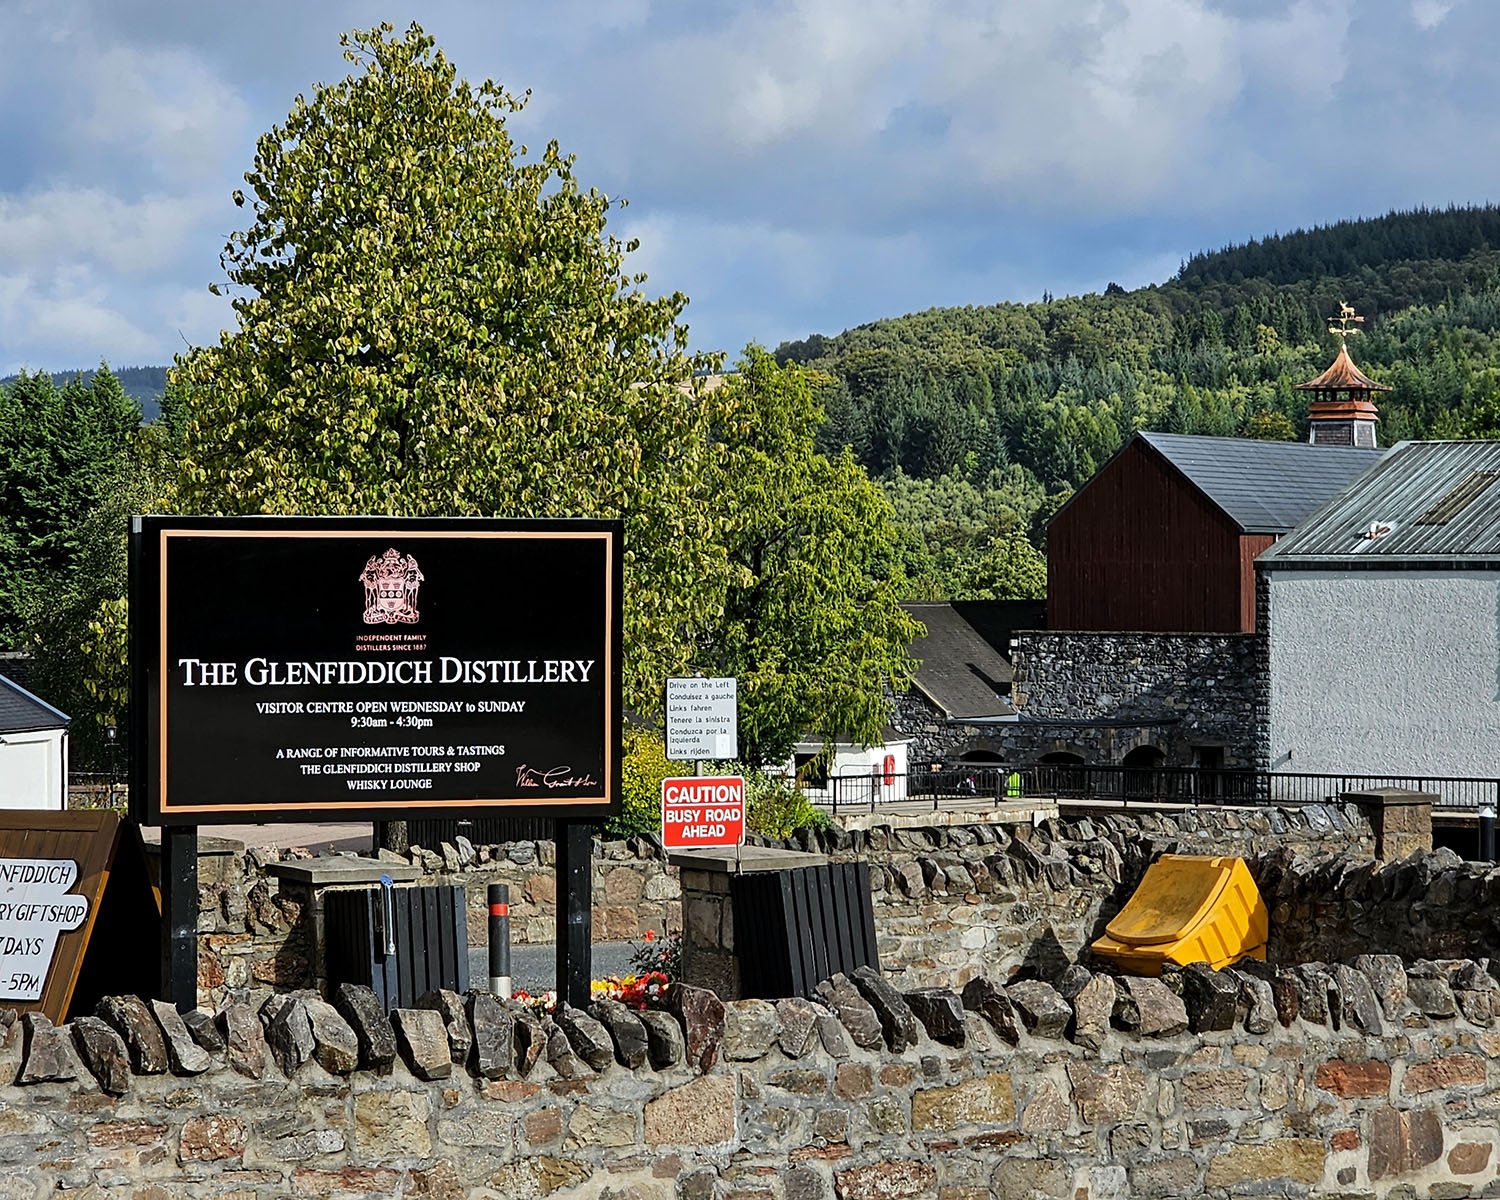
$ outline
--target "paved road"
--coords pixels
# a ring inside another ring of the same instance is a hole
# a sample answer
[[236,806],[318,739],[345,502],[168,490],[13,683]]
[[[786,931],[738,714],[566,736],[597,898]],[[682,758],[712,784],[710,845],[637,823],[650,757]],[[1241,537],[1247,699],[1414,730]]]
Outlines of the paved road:
[[[514,946],[512,952],[512,989],[534,993],[555,989],[555,947],[551,944]],[[634,944],[627,942],[595,942],[593,946],[592,976],[596,979],[611,975],[624,975],[630,971],[630,954]],[[471,947],[469,954],[471,986],[485,987],[488,979],[488,949],[483,945]]]

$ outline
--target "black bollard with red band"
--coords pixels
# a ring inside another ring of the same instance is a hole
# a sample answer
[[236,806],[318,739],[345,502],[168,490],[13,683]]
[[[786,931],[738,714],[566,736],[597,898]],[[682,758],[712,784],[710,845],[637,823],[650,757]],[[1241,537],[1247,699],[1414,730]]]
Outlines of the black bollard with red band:
[[508,900],[508,884],[489,884],[487,893],[489,914],[488,929],[490,991],[496,996],[508,999],[512,994],[510,924]]

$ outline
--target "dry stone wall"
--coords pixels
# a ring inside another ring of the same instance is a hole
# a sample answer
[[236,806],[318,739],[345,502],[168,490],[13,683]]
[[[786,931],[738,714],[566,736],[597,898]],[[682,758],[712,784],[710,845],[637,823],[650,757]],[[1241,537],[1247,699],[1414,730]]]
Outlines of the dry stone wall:
[[883,968],[901,977],[904,986],[961,986],[981,971],[1006,976],[1029,970],[1046,974],[1080,958],[1133,893],[1150,862],[1163,853],[1205,853],[1243,856],[1253,865],[1273,852],[1291,856],[1300,864],[1342,853],[1369,854],[1374,844],[1369,824],[1353,806],[1313,805],[1295,809],[1210,809],[1074,820],[1046,820],[1038,826],[957,826],[849,831],[850,847],[832,852],[835,858],[859,855],[870,860],[878,948]]
[[1384,863],[1356,854],[1311,854],[1286,848],[1256,863],[1257,882],[1271,912],[1271,955],[1279,961],[1346,957],[1375,948],[1411,959],[1481,958],[1500,953],[1500,867],[1465,861],[1448,848],[1418,851],[1401,860]]
[[[1311,805],[1292,809],[1209,809],[1010,824],[805,830],[782,842],[756,837],[758,843],[869,861],[881,964],[907,986],[960,986],[982,969],[1005,976],[1029,967],[1048,970],[1078,958],[1133,891],[1150,860],[1162,852],[1238,854],[1254,862],[1278,850],[1296,855],[1296,875],[1339,853],[1369,855],[1375,842],[1368,823],[1353,806]],[[265,874],[266,855],[255,852],[200,857],[200,999],[215,1005],[231,992],[289,990],[313,984],[315,953],[303,893]],[[476,848],[460,839],[458,844],[385,857],[423,869],[422,883],[459,882],[467,889],[470,944],[482,944],[486,936],[486,887],[493,881],[510,885],[513,940],[518,944],[552,941],[555,929],[555,850],[547,840]],[[597,843],[594,861],[595,937],[621,941],[683,928],[679,871],[666,863],[651,839]],[[1312,958],[1324,954],[1320,942],[1288,942]],[[1313,901],[1305,887],[1290,912],[1310,912]],[[1344,938],[1339,955],[1357,953],[1365,943]],[[1413,958],[1435,952],[1414,947]]]
[[365,989],[343,989],[330,1004],[304,993],[180,1018],[166,1006],[117,997],[59,1030],[34,1014],[0,1023],[0,1197],[33,1200],[66,1191],[80,1200],[395,1196],[479,1200],[548,1196],[563,1200],[1122,1200],[1129,1197],[1277,1195],[1456,1199],[1500,1194],[1500,1032],[1493,1007],[1471,1002],[1500,992],[1485,962],[1447,963],[1438,978],[1406,971],[1395,957],[1369,956],[1349,964],[1176,971],[1162,980],[1119,979],[1074,966],[1050,981],[973,979],[963,990],[898,990],[872,972],[825,981],[818,1000],[722,1002],[700,989],[677,988],[668,1011],[637,1014],[613,1004],[541,1017],[487,996],[434,993],[386,1021]]

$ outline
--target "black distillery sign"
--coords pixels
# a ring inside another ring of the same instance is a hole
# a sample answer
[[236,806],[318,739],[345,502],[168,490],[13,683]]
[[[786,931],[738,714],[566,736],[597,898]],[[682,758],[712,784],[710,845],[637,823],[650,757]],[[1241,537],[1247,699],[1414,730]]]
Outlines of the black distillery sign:
[[190,825],[274,820],[393,819],[409,811],[488,812],[588,819],[615,812],[620,762],[621,524],[613,521],[509,521],[474,519],[141,517],[133,524],[130,605],[137,818],[147,824]]

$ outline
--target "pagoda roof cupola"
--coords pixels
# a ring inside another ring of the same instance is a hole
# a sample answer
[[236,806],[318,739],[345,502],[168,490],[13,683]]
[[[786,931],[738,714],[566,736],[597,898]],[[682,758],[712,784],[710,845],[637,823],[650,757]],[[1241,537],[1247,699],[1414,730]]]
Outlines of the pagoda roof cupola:
[[1329,332],[1340,337],[1340,348],[1333,364],[1315,379],[1296,385],[1295,389],[1314,392],[1314,398],[1309,407],[1309,443],[1339,445],[1372,449],[1376,447],[1375,424],[1378,419],[1378,411],[1371,398],[1374,392],[1393,390],[1390,386],[1375,382],[1362,373],[1353,362],[1347,347],[1347,338],[1361,332],[1353,325],[1363,323],[1364,318],[1355,314],[1352,306],[1342,303],[1339,317],[1329,324]]

